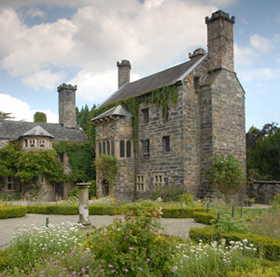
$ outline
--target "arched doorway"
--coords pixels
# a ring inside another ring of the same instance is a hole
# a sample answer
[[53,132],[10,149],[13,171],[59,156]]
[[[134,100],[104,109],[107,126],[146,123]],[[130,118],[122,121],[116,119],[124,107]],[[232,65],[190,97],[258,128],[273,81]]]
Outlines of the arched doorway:
[[109,184],[107,180],[105,179],[103,179],[102,182],[102,195],[104,196],[108,196],[109,194]]

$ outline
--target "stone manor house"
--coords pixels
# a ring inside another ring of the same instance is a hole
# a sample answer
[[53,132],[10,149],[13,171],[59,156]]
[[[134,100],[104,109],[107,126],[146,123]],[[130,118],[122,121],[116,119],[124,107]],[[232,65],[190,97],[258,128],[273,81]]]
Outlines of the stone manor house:
[[[19,121],[7,120],[0,120],[0,148],[1,148],[14,141],[19,142],[22,151],[38,151],[53,150],[53,143],[62,141],[67,142],[86,142],[87,138],[83,130],[76,123],[75,97],[77,86],[63,84],[58,87],[59,103],[59,123],[40,123]],[[58,198],[66,197],[69,188],[67,184],[59,185],[49,184],[44,176],[39,176],[38,180],[33,181],[41,185],[40,188],[39,198],[42,200],[54,200]],[[0,177],[0,184],[5,184],[1,191],[9,193],[18,192],[22,190],[21,185],[12,177]],[[64,172],[66,174],[70,174],[71,168],[67,154],[63,153],[58,157],[63,164]]]
[[[234,70],[233,35],[233,27],[236,19],[223,11],[216,11],[210,17],[206,17],[208,53],[202,49],[198,49],[189,54],[189,60],[175,66],[130,83],[130,76],[131,64],[127,59],[117,63],[118,71],[118,90],[109,97],[102,106],[110,108],[93,119],[96,129],[96,152],[97,158],[102,154],[114,155],[118,161],[118,172],[114,186],[109,187],[108,182],[102,178],[101,173],[97,171],[97,192],[99,196],[112,195],[122,199],[130,199],[134,197],[145,198],[153,192],[169,186],[175,188],[180,187],[199,196],[205,196],[209,191],[206,175],[207,170],[211,163],[211,157],[216,154],[232,154],[242,162],[245,170],[245,92],[240,83]],[[155,91],[160,91],[162,99],[169,93],[169,87],[177,90],[177,102],[169,102],[164,113],[162,108],[153,101],[144,101]],[[136,112],[138,121],[137,135],[134,131],[133,114],[124,104],[126,99],[137,99],[140,103]]]

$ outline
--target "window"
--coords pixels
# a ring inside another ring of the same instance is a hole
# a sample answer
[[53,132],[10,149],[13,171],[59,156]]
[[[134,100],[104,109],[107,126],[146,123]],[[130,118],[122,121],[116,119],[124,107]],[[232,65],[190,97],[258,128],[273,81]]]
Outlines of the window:
[[127,158],[131,157],[131,142],[128,140],[126,143],[126,157],[129,157]]
[[166,152],[170,152],[171,148],[170,147],[170,136],[164,136],[162,139],[163,147],[163,151]]
[[154,175],[153,180],[153,185],[154,189],[158,191],[159,190],[167,183],[167,178],[164,178],[163,175]]
[[121,140],[120,143],[120,157],[125,157],[125,144],[124,140]]
[[32,139],[28,141],[30,142],[29,143],[30,147],[35,147],[35,141],[36,140]]
[[8,177],[7,178],[7,189],[10,190],[15,190],[14,178],[10,176]]
[[44,148],[45,146],[45,140],[39,140],[39,147]]
[[102,153],[102,143],[100,141],[98,145],[99,145],[99,155],[103,154]]
[[147,108],[143,109],[142,108],[143,121],[144,123],[148,123],[149,121],[149,109]]
[[115,143],[112,139],[111,144],[111,153],[114,157],[115,153]]
[[141,192],[145,191],[145,182],[144,182],[145,180],[143,175],[138,175],[136,179],[136,191],[143,191]]
[[106,154],[106,144],[104,140],[103,143],[103,147],[102,151],[103,149],[102,153],[105,154]]
[[28,147],[28,140],[26,138],[24,141],[24,147]]
[[111,142],[107,141],[107,154],[110,155],[111,154],[110,149],[110,143]]
[[150,154],[150,143],[149,139],[146,139],[142,141],[142,149],[143,157],[145,158],[149,158]]

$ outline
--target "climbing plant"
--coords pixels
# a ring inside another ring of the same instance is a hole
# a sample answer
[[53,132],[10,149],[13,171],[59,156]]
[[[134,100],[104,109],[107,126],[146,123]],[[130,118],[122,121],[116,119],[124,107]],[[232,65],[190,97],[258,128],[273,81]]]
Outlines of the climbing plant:
[[53,144],[53,146],[57,153],[61,154],[65,153],[68,155],[71,168],[71,175],[67,177],[73,182],[86,181],[95,179],[95,171],[92,162],[94,154],[92,145],[89,143],[84,143],[62,142],[58,142]]
[[123,106],[131,113],[132,117],[133,140],[134,146],[134,150],[137,157],[138,144],[139,142],[138,136],[139,130],[139,110],[140,104],[145,103],[154,104],[161,107],[164,118],[168,110],[168,106],[171,104],[176,104],[178,99],[178,84],[174,85],[168,86],[153,90],[140,95],[136,97],[131,97],[114,102],[107,105],[104,105],[97,109],[95,109],[92,115],[95,117],[113,107],[119,105]]
[[99,176],[101,180],[103,180],[107,181],[108,184],[111,189],[114,185],[118,170],[117,164],[117,160],[115,156],[107,155],[101,155],[96,159],[95,164],[96,168],[100,175]]

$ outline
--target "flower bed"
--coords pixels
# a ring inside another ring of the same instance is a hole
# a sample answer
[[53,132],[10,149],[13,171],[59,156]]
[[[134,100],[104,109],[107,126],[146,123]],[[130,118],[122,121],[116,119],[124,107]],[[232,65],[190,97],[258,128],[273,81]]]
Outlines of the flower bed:
[[270,237],[253,234],[249,234],[233,232],[221,232],[216,230],[212,227],[206,227],[204,228],[192,228],[189,234],[190,238],[195,241],[201,241],[205,242],[218,241],[224,238],[228,243],[231,241],[240,241],[246,239],[251,243],[255,245],[258,250],[258,254],[269,260],[280,260],[280,240],[271,239]]

